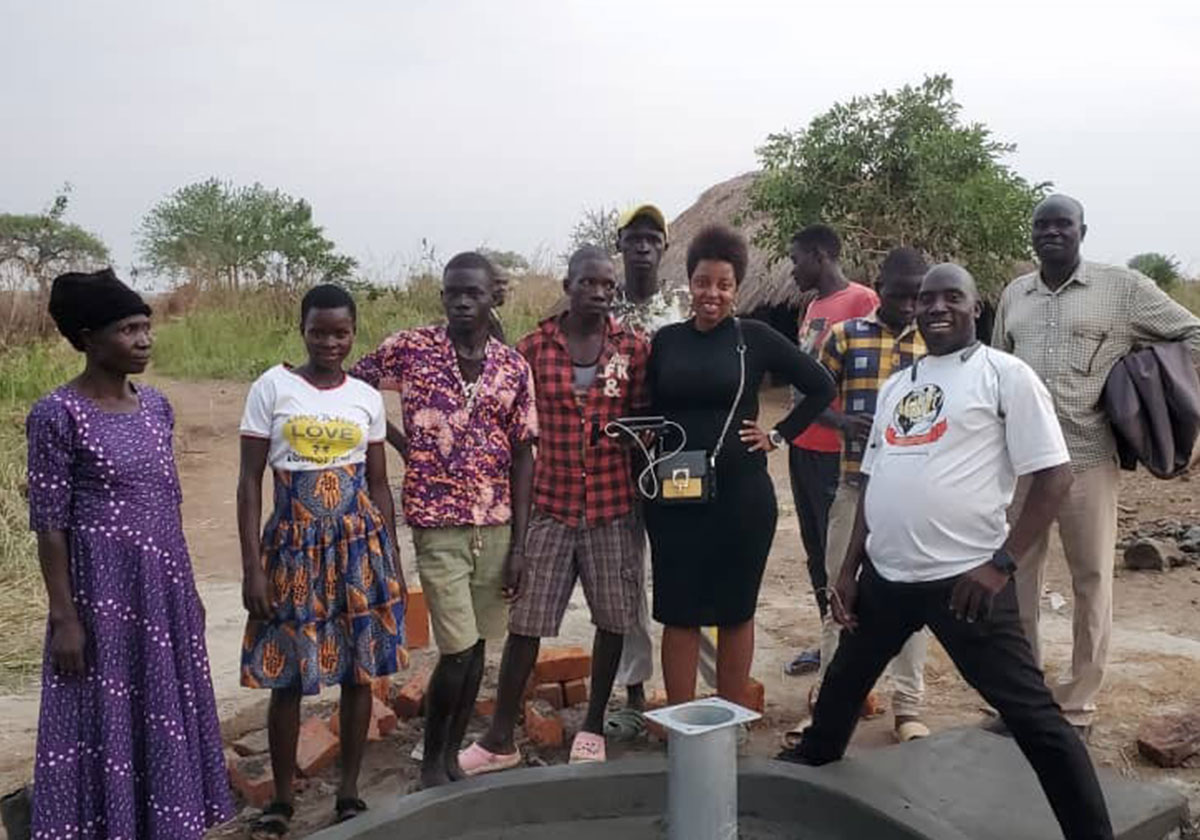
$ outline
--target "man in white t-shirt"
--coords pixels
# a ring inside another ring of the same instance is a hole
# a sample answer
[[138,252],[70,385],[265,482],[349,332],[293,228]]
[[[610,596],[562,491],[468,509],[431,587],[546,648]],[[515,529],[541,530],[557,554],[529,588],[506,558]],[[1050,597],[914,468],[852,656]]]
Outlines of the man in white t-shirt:
[[[945,263],[931,269],[922,282],[916,318],[929,355],[888,379],[881,390],[862,470],[862,494],[849,547],[832,595],[834,616],[845,629],[819,695],[812,722],[798,746],[780,753],[782,759],[816,766],[841,759],[855,727],[862,702],[889,661],[913,633],[928,625],[969,683],[997,709],[1037,774],[1067,840],[1113,837],[1103,796],[1084,744],[1053,699],[1021,627],[1013,580],[1016,563],[1053,519],[1071,484],[1069,457],[1049,394],[1031,368],[1017,358],[977,343],[974,326],[980,305],[973,278],[961,267]],[[1030,481],[1029,499],[1010,531],[1005,518],[1020,476]]]

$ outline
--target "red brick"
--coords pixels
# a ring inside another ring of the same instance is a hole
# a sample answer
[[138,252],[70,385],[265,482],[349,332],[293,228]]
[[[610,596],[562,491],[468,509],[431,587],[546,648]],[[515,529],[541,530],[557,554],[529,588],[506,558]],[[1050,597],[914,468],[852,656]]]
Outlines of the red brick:
[[336,761],[340,747],[338,736],[334,735],[327,723],[318,717],[312,717],[303,722],[300,730],[297,751],[297,768],[302,775],[309,776],[315,775]]
[[424,594],[420,587],[409,587],[405,616],[405,647],[410,650],[423,648],[428,646],[430,642],[430,620],[428,608]]
[[548,683],[560,683],[588,677],[591,671],[591,656],[581,647],[541,647],[534,671],[534,682],[539,686]]
[[431,673],[430,668],[426,667],[416,671],[398,691],[393,706],[398,718],[407,720],[419,716],[421,712]]
[[744,701],[742,705],[759,713],[763,713],[765,708],[765,689],[762,683],[751,677],[746,686],[744,696]]
[[270,802],[274,796],[275,785],[269,755],[263,754],[241,757],[226,751],[226,759],[231,785],[248,804],[254,807],[261,808]]
[[583,679],[577,679],[562,683],[564,698],[564,707],[572,707],[587,702],[589,698],[589,694],[587,681]]
[[480,716],[485,717],[490,717],[494,715],[495,711],[495,699],[490,697],[484,698],[477,698],[475,706],[475,713]]
[[1194,756],[1200,755],[1200,708],[1181,713],[1165,715],[1144,722],[1139,729],[1137,742],[1140,754],[1160,767],[1179,767]]
[[562,720],[557,711],[552,708],[548,703],[540,700],[530,700],[525,707],[524,727],[527,737],[534,743],[540,746],[554,748],[562,747],[564,742],[564,732]]
[[561,683],[547,683],[537,687],[533,694],[533,699],[543,700],[555,709],[560,711],[564,706],[564,691]]

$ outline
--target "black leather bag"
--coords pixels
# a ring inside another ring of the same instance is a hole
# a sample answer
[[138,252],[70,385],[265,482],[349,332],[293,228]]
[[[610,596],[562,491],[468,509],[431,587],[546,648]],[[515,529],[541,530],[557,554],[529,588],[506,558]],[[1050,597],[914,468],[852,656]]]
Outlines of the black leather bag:
[[739,384],[719,438],[713,451],[697,450],[685,450],[665,458],[657,463],[655,467],[658,489],[655,502],[666,505],[693,504],[705,504],[715,499],[717,494],[716,475],[716,461],[723,445],[745,389],[746,372],[745,359],[746,347],[740,319],[734,318],[736,333],[740,372]]

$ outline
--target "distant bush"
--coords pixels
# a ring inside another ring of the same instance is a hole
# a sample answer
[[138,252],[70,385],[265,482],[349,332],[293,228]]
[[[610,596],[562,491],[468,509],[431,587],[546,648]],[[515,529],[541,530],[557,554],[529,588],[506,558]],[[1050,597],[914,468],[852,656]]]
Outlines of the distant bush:
[[1138,271],[1154,280],[1159,287],[1165,290],[1169,290],[1181,281],[1182,277],[1178,261],[1174,258],[1160,253],[1149,252],[1136,255],[1127,262],[1128,267]]

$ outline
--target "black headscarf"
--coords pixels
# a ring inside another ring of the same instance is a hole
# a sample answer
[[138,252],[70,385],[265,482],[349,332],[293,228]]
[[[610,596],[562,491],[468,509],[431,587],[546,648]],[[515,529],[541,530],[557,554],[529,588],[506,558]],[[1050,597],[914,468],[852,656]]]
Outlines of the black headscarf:
[[117,278],[110,267],[94,273],[71,272],[60,275],[53,281],[49,303],[49,312],[61,334],[78,350],[83,350],[81,335],[83,330],[97,330],[122,319],[139,314],[149,316],[152,310],[137,293]]

